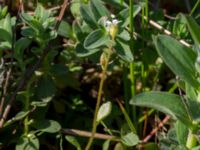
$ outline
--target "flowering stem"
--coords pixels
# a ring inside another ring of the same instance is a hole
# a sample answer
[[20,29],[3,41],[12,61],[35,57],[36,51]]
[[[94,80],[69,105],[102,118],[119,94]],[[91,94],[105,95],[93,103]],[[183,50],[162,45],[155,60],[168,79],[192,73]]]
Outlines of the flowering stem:
[[[90,137],[86,147],[85,150],[89,150],[93,142],[95,133],[96,133],[97,125],[98,125],[97,120],[97,116],[99,109],[102,96],[104,82],[106,77],[107,70],[109,61],[112,51],[112,44],[111,44],[108,51],[108,55],[104,65],[102,68],[103,68],[101,79],[98,91],[98,94],[96,106],[93,120],[93,125],[91,137]],[[112,39],[112,42],[111,43],[115,42],[114,41],[113,37]]]

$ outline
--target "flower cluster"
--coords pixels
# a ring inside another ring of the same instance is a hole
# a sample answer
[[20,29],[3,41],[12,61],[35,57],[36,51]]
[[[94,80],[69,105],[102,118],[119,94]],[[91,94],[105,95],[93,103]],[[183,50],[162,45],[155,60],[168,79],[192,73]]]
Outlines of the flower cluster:
[[114,39],[118,31],[118,24],[122,21],[120,21],[116,19],[115,20],[115,15],[111,14],[111,20],[107,20],[109,19],[107,18],[104,19],[104,24],[103,22],[104,26],[112,38],[113,39]]

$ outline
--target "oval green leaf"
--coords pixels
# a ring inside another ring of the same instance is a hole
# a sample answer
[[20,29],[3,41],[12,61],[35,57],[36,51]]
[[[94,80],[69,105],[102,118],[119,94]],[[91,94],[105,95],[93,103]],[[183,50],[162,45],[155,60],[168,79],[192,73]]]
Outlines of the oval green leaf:
[[94,18],[93,14],[89,5],[90,4],[81,4],[80,11],[83,19],[87,24],[89,26],[93,29],[95,29],[97,27],[97,23]]
[[183,101],[181,97],[177,95],[164,92],[147,92],[145,93],[144,93],[137,95],[130,100],[130,104],[138,106],[148,107],[153,108],[167,114],[171,115],[174,119],[178,119],[182,122],[191,127],[192,123]]
[[74,146],[75,146],[77,150],[81,150],[81,147],[79,143],[75,137],[67,135],[66,137],[65,135],[65,139]]
[[176,40],[171,37],[164,35],[160,35],[152,38],[155,44],[158,54],[161,56],[164,61],[168,66],[175,74],[179,76],[185,81],[197,89],[198,89],[200,84],[199,83],[196,79],[195,75],[196,73],[195,65],[196,56],[195,52],[191,49],[181,44]]
[[139,139],[137,135],[131,132],[130,132],[126,134],[121,137],[121,140],[124,145],[129,146],[134,146],[138,144],[140,140]]
[[73,38],[73,36],[72,27],[69,25],[70,24],[65,21],[61,21],[60,25],[58,29],[58,35],[62,36],[66,38]]
[[9,44],[11,48],[12,39],[11,34],[10,36],[9,32],[4,29],[0,28],[0,40],[10,43]]
[[91,49],[89,50],[84,48],[82,44],[80,43],[78,43],[75,49],[76,51],[77,56],[80,57],[85,57],[93,54],[99,51],[101,49],[95,48],[97,49]]
[[53,133],[59,132],[61,128],[60,124],[56,121],[52,120],[34,120],[33,124],[31,124],[32,126],[40,131],[44,132]]
[[97,22],[101,17],[105,16],[109,16],[110,13],[109,12],[103,4],[102,1],[98,0],[90,0],[90,6],[94,16]]
[[110,39],[108,34],[102,30],[100,29],[98,29],[94,31],[89,34],[86,38],[84,42],[84,48],[89,49],[94,49],[99,47],[107,43]]
[[115,44],[114,48],[116,52],[119,56],[119,57],[128,62],[132,62],[133,60],[133,56],[127,41],[126,42],[122,40],[118,39],[116,39],[116,46]]
[[39,141],[36,136],[32,134],[33,135],[31,135],[28,137],[23,137],[19,138],[19,139],[18,141],[15,149],[18,150],[39,150]]
[[112,103],[109,101],[105,103],[100,106],[97,116],[97,122],[99,122],[105,118],[111,113],[112,107]]

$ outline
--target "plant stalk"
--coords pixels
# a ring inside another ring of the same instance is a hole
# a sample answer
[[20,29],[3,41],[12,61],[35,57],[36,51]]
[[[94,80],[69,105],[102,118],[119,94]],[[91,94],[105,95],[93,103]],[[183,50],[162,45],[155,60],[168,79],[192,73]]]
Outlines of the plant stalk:
[[195,4],[192,10],[189,15],[192,16],[198,6],[200,2],[200,0],[198,0]]
[[[98,92],[98,94],[96,106],[93,120],[93,125],[91,137],[90,137],[85,149],[85,150],[89,150],[93,142],[97,127],[98,123],[97,122],[97,116],[99,109],[102,97],[103,87],[107,72],[108,65],[109,61],[112,51],[112,45],[113,44],[111,44],[108,51],[108,55],[103,69],[101,78],[99,87]],[[114,42],[114,39],[112,39],[112,43]]]
[[[27,85],[27,88],[25,96],[25,106],[24,110],[27,111],[29,110],[30,96],[30,88],[32,81],[31,79]],[[29,132],[29,119],[28,115],[27,115],[24,120],[24,135],[27,136]]]
[[[134,74],[135,70],[134,55],[134,48],[133,41],[134,43],[133,32],[133,22],[134,24],[133,20],[134,22],[133,17],[133,0],[129,0],[129,22],[130,20],[129,27],[129,31],[131,39],[130,40],[130,48],[133,55],[133,62],[131,62],[129,67],[130,73],[129,72],[130,82],[131,96],[132,98],[135,94],[135,76]],[[133,121],[136,128],[136,108],[134,105],[132,108],[132,113]]]

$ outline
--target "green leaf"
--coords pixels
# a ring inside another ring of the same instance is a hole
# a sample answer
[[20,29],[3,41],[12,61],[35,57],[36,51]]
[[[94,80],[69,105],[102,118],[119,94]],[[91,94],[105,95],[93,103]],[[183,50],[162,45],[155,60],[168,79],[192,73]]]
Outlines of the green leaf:
[[44,13],[44,9],[42,5],[41,4],[37,4],[37,6],[35,10],[35,16],[38,18],[42,18],[42,17]]
[[5,127],[13,123],[22,119],[27,116],[30,112],[31,111],[22,111],[18,112],[15,116],[16,117],[14,117],[10,120],[6,122],[5,121],[4,127]]
[[187,102],[188,108],[190,112],[189,112],[192,118],[195,122],[200,122],[200,115],[199,117],[200,111],[200,103],[197,101],[192,100],[188,99],[190,100],[187,99]]
[[39,141],[35,135],[31,134],[29,135],[31,136],[25,137],[20,137],[18,141],[15,149],[18,150],[39,150]]
[[8,9],[8,7],[6,6],[2,9],[1,13],[1,17],[5,17],[7,13]]
[[102,30],[100,29],[96,29],[98,30],[95,30],[89,34],[86,38],[84,42],[84,48],[89,49],[94,49],[99,47],[107,43],[107,41],[108,43],[110,39],[108,34]]
[[83,19],[88,25],[89,26],[93,29],[97,28],[97,22],[96,22],[91,10],[90,6],[87,4],[81,4],[80,11]]
[[74,0],[71,2],[70,9],[70,10],[72,14],[75,18],[79,17],[81,15],[80,10],[80,4],[79,0]]
[[33,101],[31,102],[31,106],[42,107],[46,107],[47,105],[50,101],[50,98],[49,100],[43,101]]
[[194,64],[195,64],[196,56],[195,52],[192,49],[188,48],[181,44],[176,40],[168,36],[164,35],[160,35],[156,37],[152,37],[159,55],[161,56],[164,61],[168,66],[175,74],[179,76],[185,81],[197,89],[198,89],[200,84],[198,82],[196,79],[196,75],[195,77],[196,72]]
[[3,28],[8,32],[11,38],[11,40],[13,35],[12,26],[10,14],[7,14],[5,19],[4,20],[3,24]]
[[33,29],[34,29],[34,31],[38,32],[42,30],[42,25],[38,22],[39,21],[34,18],[32,17],[34,16],[31,16],[25,13],[21,13],[20,17],[21,17],[23,21],[27,24]]
[[89,50],[84,48],[82,44],[80,43],[79,42],[76,46],[75,51],[76,49],[76,53],[78,57],[85,57],[93,54],[99,51],[101,50],[97,48],[95,49],[91,49]]
[[200,148],[200,146],[197,146],[191,149],[192,150],[199,150]]
[[77,40],[82,42],[82,40],[83,42],[85,38],[85,34],[84,34],[80,25],[78,22],[74,21],[72,26],[73,30],[74,34],[75,33]]
[[130,47],[127,41],[126,42],[118,38],[117,40],[116,38],[116,46],[115,44],[114,48],[116,52],[119,56],[119,57],[128,62],[132,62],[133,61],[133,57],[132,53],[130,49]]
[[41,23],[48,19],[50,15],[50,11],[44,9],[44,7],[40,4],[38,4],[36,9],[35,11],[35,15],[37,18],[37,20],[38,18]]
[[32,126],[40,131],[44,132],[53,133],[59,132],[61,128],[60,124],[56,121],[52,120],[33,120],[35,121],[31,124]]
[[185,20],[191,34],[194,40],[197,44],[200,44],[200,37],[199,30],[200,32],[200,27],[194,19],[190,16],[186,15],[187,16],[182,15],[182,16]]
[[105,16],[109,16],[110,13],[109,12],[103,4],[101,0],[90,0],[90,6],[93,13],[94,17],[96,20],[97,22],[101,17]]
[[122,143],[121,143],[119,142],[115,145],[114,150],[125,150],[124,146],[125,147]]
[[46,101],[48,101],[53,98],[54,94],[55,94],[56,88],[52,79],[50,76],[43,76],[39,81],[36,91],[37,96],[39,100]]
[[187,96],[190,100],[199,101],[197,99],[197,95],[195,90],[191,85],[186,83],[185,86],[185,92]]
[[[117,17],[121,22],[122,20],[121,26],[124,27],[128,25],[130,20],[129,17],[129,8],[126,8],[122,10],[122,12],[121,10],[117,16]],[[139,5],[134,5],[133,10],[133,17],[135,17],[141,10],[141,6]]]
[[66,38],[73,38],[72,28],[71,27],[67,22],[63,21],[62,20],[58,29],[58,34]]
[[52,29],[53,27],[56,23],[56,19],[53,17],[49,17],[49,18],[45,20],[42,24],[42,26],[44,29],[45,30]]
[[137,135],[132,132],[130,132],[124,135],[122,135],[121,139],[122,143],[126,145],[127,146],[134,146],[138,144],[140,140],[139,139]]
[[12,46],[11,45],[9,42],[0,42],[0,50],[11,49]]
[[26,28],[22,28],[21,34],[26,37],[31,38],[33,38],[37,36],[35,32],[32,28],[28,27],[24,27]]
[[105,118],[111,113],[112,107],[112,103],[109,101],[101,105],[98,111],[97,118],[97,122],[99,122],[103,120]]
[[29,114],[30,111],[20,111],[19,114],[18,112],[14,118],[16,120],[20,120]]
[[0,37],[1,43],[3,41],[7,43],[10,48],[11,48],[12,40],[12,38],[8,31],[4,30],[5,29],[0,28]]
[[172,31],[174,35],[175,35],[179,38],[186,38],[187,35],[188,37],[187,30],[184,19],[183,18],[179,13],[176,17],[176,18],[173,25],[173,31]]
[[65,135],[65,139],[70,143],[75,146],[77,150],[81,150],[81,147],[79,143],[75,137],[67,135],[66,137]]
[[186,143],[188,135],[189,131],[188,133],[189,129],[188,131],[187,125],[186,127],[182,122],[178,121],[177,121],[175,125],[176,132],[177,138],[178,141],[180,145],[186,145]]
[[110,140],[106,140],[103,144],[103,148],[101,149],[105,150],[109,150]]
[[22,61],[23,57],[24,50],[30,45],[31,42],[32,41],[26,38],[22,38],[18,40],[15,44],[14,57],[18,60]]
[[177,95],[164,92],[147,92],[145,93],[144,93],[137,95],[130,100],[130,104],[138,106],[148,107],[156,109],[164,113],[171,115],[173,118],[178,119],[182,122],[186,124],[187,126],[191,126],[192,124],[188,113],[181,97]]

